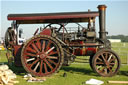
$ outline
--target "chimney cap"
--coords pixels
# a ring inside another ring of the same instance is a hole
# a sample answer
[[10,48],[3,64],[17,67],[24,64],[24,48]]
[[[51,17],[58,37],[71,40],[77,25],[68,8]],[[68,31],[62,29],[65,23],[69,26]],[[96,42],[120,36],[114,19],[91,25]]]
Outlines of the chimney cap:
[[105,5],[98,5],[97,9],[98,8],[100,10],[104,10],[108,7]]

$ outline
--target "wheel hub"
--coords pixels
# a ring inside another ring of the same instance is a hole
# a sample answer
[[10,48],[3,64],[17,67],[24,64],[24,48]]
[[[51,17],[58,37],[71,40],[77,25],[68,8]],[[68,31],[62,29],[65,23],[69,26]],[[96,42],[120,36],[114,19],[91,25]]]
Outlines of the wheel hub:
[[43,53],[39,55],[39,58],[43,60],[43,59],[47,57],[45,53]]
[[109,66],[109,62],[105,61],[107,62],[105,62],[106,66]]

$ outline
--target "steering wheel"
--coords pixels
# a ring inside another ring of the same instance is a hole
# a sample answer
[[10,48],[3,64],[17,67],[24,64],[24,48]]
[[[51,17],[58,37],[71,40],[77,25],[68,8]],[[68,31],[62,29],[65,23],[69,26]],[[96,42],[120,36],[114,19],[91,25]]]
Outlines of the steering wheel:
[[44,29],[50,28],[51,29],[55,29],[57,31],[55,32],[59,32],[63,27],[66,32],[67,34],[68,32],[66,29],[64,24],[48,24]]

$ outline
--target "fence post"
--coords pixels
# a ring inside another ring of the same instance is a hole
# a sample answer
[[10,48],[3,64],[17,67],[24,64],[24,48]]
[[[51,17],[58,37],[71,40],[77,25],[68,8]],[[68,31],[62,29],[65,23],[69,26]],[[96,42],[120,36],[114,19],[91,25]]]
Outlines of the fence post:
[[128,64],[128,52],[127,54],[127,66]]

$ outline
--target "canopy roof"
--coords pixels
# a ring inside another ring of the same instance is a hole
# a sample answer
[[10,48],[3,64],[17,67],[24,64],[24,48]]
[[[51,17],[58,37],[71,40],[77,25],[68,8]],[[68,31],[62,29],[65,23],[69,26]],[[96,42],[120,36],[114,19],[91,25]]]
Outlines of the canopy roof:
[[99,16],[99,13],[97,12],[66,12],[62,13],[45,13],[31,14],[9,14],[7,18],[9,19],[7,20],[16,20],[17,24],[31,24],[46,23],[64,23],[79,22],[87,22],[89,18],[96,18],[94,17]]

